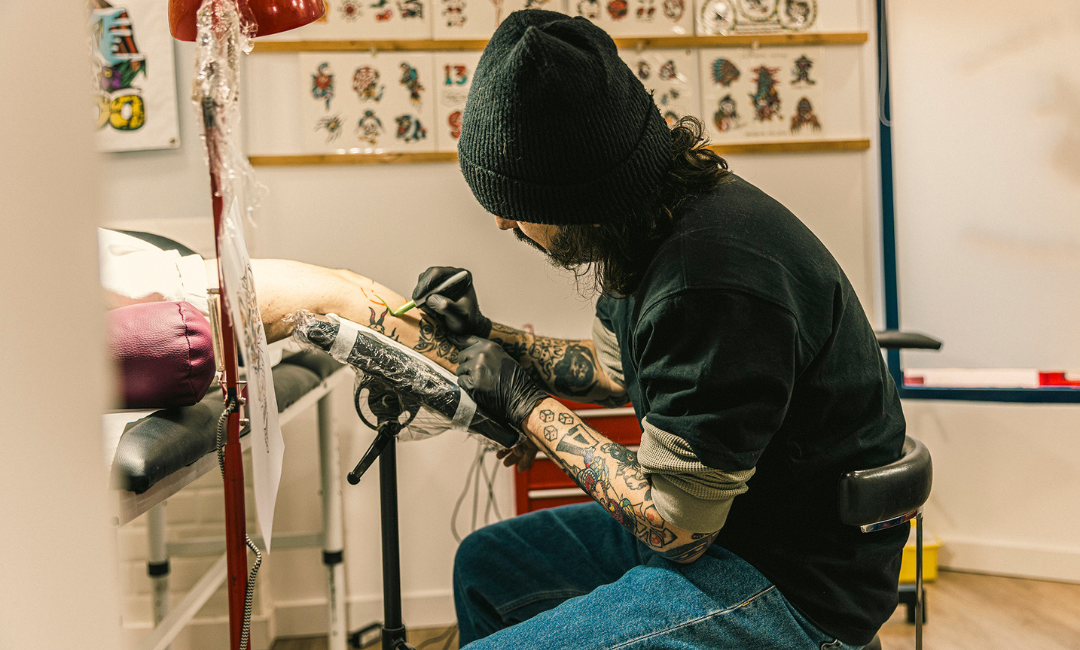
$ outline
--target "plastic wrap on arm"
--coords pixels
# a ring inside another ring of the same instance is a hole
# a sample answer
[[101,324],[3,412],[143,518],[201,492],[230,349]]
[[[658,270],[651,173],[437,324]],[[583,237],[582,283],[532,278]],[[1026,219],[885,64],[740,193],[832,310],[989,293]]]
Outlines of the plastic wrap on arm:
[[393,340],[370,329],[330,314],[327,321],[317,318],[309,312],[301,311],[290,317],[295,325],[294,337],[302,343],[330,353],[334,358],[355,368],[362,376],[370,376],[381,380],[406,401],[421,405],[430,413],[416,419],[431,426],[431,414],[441,418],[443,428],[474,432],[504,447],[513,447],[521,435],[510,427],[497,422],[481,411],[465,391],[458,386],[455,376],[425,357]]

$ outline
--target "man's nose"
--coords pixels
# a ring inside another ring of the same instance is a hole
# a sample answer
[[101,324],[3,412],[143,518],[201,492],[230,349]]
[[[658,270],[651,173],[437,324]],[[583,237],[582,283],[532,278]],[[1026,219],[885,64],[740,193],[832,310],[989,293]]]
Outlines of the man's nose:
[[518,227],[518,221],[510,220],[495,216],[496,224],[500,230],[510,230]]

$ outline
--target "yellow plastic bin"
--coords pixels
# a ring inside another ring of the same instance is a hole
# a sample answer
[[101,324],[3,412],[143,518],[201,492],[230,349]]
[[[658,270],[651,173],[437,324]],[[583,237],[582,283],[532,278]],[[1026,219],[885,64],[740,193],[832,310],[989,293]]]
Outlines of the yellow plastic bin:
[[[903,556],[899,579],[900,584],[914,584],[916,580],[916,555],[915,520],[911,520],[911,530],[908,541],[903,551]],[[924,530],[923,549],[923,582],[935,581],[938,571],[938,551],[941,545],[939,541]]]

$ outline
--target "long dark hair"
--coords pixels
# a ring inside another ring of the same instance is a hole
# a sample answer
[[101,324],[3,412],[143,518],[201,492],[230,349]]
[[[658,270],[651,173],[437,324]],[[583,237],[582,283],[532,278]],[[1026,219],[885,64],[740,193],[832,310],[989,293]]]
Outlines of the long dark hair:
[[623,219],[599,225],[560,226],[548,253],[554,263],[575,273],[580,289],[584,280],[591,278],[594,289],[609,295],[629,296],[635,293],[648,266],[660,245],[673,231],[679,206],[691,196],[713,190],[730,174],[726,161],[714,151],[706,148],[707,140],[703,123],[694,117],[681,118],[672,129],[672,151],[670,169],[661,180],[651,200],[644,202],[641,209],[626,215]]

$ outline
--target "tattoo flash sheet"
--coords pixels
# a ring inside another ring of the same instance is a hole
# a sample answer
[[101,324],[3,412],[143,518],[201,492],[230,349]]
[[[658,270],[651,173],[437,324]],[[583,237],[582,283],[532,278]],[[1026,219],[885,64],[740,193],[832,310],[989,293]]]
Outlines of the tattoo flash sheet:
[[323,18],[296,30],[265,37],[259,40],[326,40],[347,39],[368,40],[391,39],[432,39],[432,14],[438,10],[435,5],[440,0],[323,0],[327,7]]
[[480,52],[444,52],[435,54],[434,77],[435,94],[437,101],[435,122],[436,140],[438,151],[452,152],[456,150],[461,131],[462,116],[474,73],[481,54]]
[[764,141],[819,140],[828,136],[829,115],[824,115],[824,84],[820,62],[822,53],[821,48],[782,48],[767,49],[700,49],[700,76],[702,92],[703,120],[709,129],[711,141],[719,144]]
[[512,12],[525,9],[542,9],[550,11],[564,12],[563,0],[429,0],[434,4],[433,33],[435,39],[489,39],[501,22]]
[[670,127],[683,117],[689,115],[700,118],[700,100],[697,88],[699,78],[698,63],[699,59],[695,51],[689,50],[620,50],[620,56],[643,83],[646,89],[653,92],[654,101]]
[[379,54],[302,54],[298,56],[300,72],[299,85],[301,142],[305,152],[370,153],[397,152],[430,152],[436,150],[434,77],[432,73],[434,56],[430,53],[388,52]]
[[[818,0],[705,0],[699,3],[697,21],[697,33],[703,35],[746,33],[796,33],[812,30],[816,26],[818,10]],[[827,5],[830,0],[823,0]]]
[[613,37],[620,37],[690,35],[694,33],[694,0],[568,0],[568,13],[573,16],[583,16],[598,25]]

